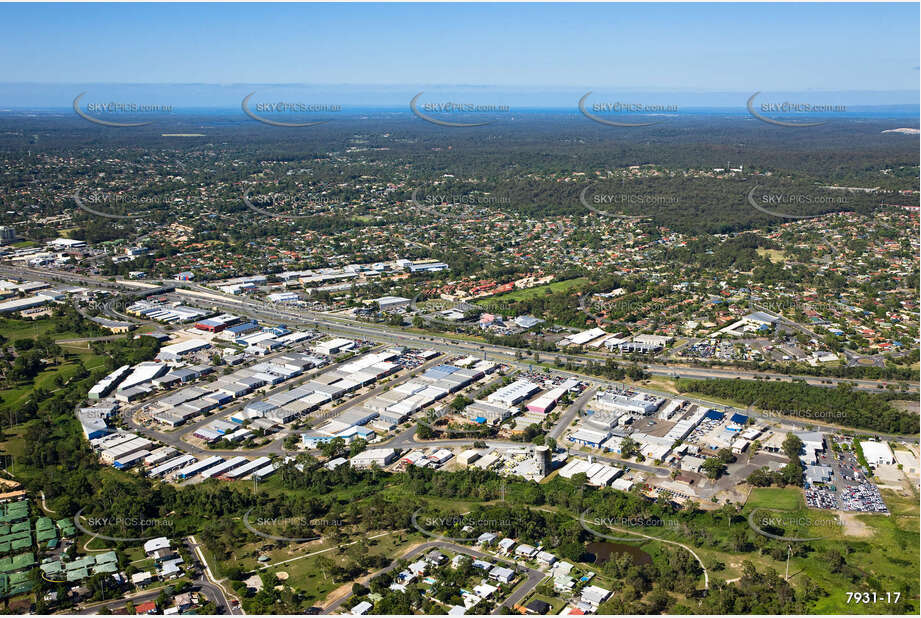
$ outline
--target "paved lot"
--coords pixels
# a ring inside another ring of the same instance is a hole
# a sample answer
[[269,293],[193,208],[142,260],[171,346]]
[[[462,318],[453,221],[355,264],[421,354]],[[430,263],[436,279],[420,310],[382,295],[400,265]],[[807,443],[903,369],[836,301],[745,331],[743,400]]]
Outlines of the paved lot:
[[[804,493],[807,506],[812,508],[835,509],[857,512],[888,513],[888,510],[875,483],[868,479],[852,451],[843,451],[839,453],[829,450],[819,456],[819,464],[832,467],[833,472],[831,482],[820,484],[807,488]],[[829,442],[835,439],[829,436]]]

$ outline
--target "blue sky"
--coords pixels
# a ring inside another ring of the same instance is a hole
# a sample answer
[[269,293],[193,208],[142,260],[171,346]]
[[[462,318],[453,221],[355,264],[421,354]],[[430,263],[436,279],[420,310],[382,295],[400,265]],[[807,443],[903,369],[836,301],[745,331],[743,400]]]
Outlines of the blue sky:
[[588,89],[620,88],[675,91],[918,91],[919,5],[915,4],[579,4],[424,5],[420,4],[121,4],[0,4],[0,82],[87,83],[203,83],[211,84],[276,83],[408,85],[455,84]]

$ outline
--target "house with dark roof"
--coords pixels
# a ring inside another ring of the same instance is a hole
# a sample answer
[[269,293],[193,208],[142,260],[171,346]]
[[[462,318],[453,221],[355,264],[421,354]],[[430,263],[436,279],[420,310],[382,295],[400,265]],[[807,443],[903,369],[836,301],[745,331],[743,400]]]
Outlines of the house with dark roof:
[[544,615],[548,613],[551,607],[547,602],[537,599],[532,599],[525,607],[526,614],[539,615]]

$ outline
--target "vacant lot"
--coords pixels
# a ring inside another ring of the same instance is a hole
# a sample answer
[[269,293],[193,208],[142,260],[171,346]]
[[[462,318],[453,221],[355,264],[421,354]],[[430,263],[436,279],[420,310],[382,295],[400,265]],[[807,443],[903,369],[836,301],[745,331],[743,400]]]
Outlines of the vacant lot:
[[517,290],[490,297],[483,302],[500,301],[507,301],[511,302],[525,300],[545,295],[549,293],[557,293],[567,291],[571,289],[585,284],[589,280],[580,277],[580,278],[554,282],[548,284],[526,289]]
[[749,509],[758,508],[777,509],[794,511],[804,508],[804,502],[801,489],[789,487],[786,488],[757,488],[753,489],[745,505]]

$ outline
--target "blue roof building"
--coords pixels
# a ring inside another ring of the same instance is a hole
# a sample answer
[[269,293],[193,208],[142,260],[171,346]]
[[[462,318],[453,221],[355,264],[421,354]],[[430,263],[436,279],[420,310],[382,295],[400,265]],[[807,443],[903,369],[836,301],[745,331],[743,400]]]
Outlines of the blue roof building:
[[228,327],[225,331],[235,335],[242,335],[260,329],[257,321],[253,320],[253,321]]
[[423,375],[427,378],[435,380],[441,379],[459,370],[459,368],[451,365],[438,365],[427,370]]

